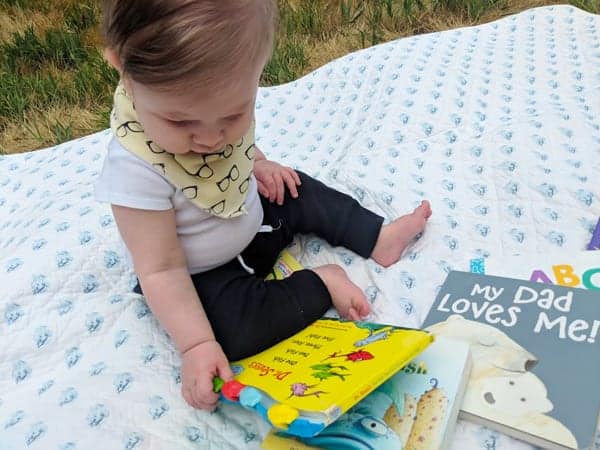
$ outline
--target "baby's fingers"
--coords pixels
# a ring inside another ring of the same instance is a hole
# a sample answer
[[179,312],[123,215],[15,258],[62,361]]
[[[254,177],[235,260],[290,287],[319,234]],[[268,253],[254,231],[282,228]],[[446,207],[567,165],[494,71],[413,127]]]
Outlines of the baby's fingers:
[[284,180],[282,174],[278,173],[277,173],[273,175],[273,177],[275,181],[276,192],[276,196],[275,200],[278,205],[282,205],[284,200],[285,191],[285,187]]
[[269,192],[265,185],[261,182],[257,180],[257,187],[260,194],[264,197],[268,198],[269,194]]
[[194,397],[200,408],[211,411],[216,407],[219,397],[213,390],[212,380],[208,386],[203,386],[195,391]]
[[297,185],[300,184],[298,175],[291,169],[282,172],[282,177],[293,199],[298,197],[298,192]]
[[264,178],[263,181],[263,187],[264,185],[267,191],[267,195],[265,195],[269,200],[272,203],[277,200],[277,185],[273,175],[269,175],[269,176]]
[[218,366],[218,371],[219,377],[226,381],[233,379],[234,375],[226,359],[225,358],[224,362],[219,363]]
[[187,403],[194,408],[199,409],[201,404],[197,402],[193,395],[192,391],[189,389],[182,387],[182,395]]
[[186,401],[195,408],[211,411],[215,409],[219,396],[213,392],[212,376],[211,378],[207,372],[206,376],[202,376],[195,378],[192,385],[188,388],[184,388],[183,395]]
[[287,170],[291,173],[296,185],[302,185],[301,180],[298,174],[295,170],[290,167],[288,167]]

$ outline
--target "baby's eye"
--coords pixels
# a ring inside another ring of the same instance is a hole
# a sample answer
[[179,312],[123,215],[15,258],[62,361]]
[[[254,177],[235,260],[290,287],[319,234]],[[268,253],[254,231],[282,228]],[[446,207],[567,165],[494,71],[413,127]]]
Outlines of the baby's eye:
[[238,120],[242,117],[242,114],[236,114],[227,117],[224,119],[228,122],[234,122]]
[[189,121],[185,120],[180,120],[182,121],[176,120],[172,120],[168,119],[167,122],[171,125],[175,127],[184,127],[188,125],[189,123]]

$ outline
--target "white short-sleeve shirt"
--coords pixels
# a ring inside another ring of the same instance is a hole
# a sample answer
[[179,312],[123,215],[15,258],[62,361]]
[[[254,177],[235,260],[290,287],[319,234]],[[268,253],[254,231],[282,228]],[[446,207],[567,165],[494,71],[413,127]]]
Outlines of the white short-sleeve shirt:
[[153,169],[151,165],[125,149],[114,137],[110,142],[102,170],[95,184],[95,197],[99,201],[132,208],[151,210],[163,210],[174,209],[178,235],[187,259],[188,267],[191,274],[203,272],[219,266],[235,258],[249,244],[261,227],[263,216],[263,212],[254,175],[252,175],[245,206],[249,214],[227,219],[220,218],[202,210],[186,199],[182,191],[174,186],[162,175]]

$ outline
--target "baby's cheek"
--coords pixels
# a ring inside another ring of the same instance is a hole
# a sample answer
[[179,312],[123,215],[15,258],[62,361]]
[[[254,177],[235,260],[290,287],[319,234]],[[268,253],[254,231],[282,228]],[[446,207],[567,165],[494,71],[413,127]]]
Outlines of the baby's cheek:
[[240,140],[249,130],[252,123],[252,118],[242,121],[238,124],[237,124],[228,131],[227,142],[236,142]]
[[146,133],[150,139],[151,139],[161,147],[170,153],[180,153],[189,151],[190,147],[188,134],[181,130],[176,130],[166,127],[155,127],[151,133]]

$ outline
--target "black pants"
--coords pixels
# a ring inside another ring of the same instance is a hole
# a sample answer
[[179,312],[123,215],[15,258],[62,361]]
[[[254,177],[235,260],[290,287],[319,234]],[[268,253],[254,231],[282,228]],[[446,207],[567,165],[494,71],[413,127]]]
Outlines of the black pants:
[[324,239],[334,246],[343,246],[366,258],[370,256],[379,234],[384,219],[364,208],[351,197],[328,187],[319,181],[298,171],[302,183],[298,188],[299,196],[294,200],[287,191],[283,205],[273,204],[261,196],[264,213],[263,225],[273,226],[273,232],[259,232],[241,255],[245,264],[255,270],[254,274],[248,273],[236,259],[209,271],[191,276],[216,338],[230,361],[234,361],[259,352],[296,333],[323,315],[331,306],[331,298],[322,280],[312,270],[301,270],[282,280],[265,281],[264,277],[271,271],[280,252],[291,243],[295,234],[314,234]]

